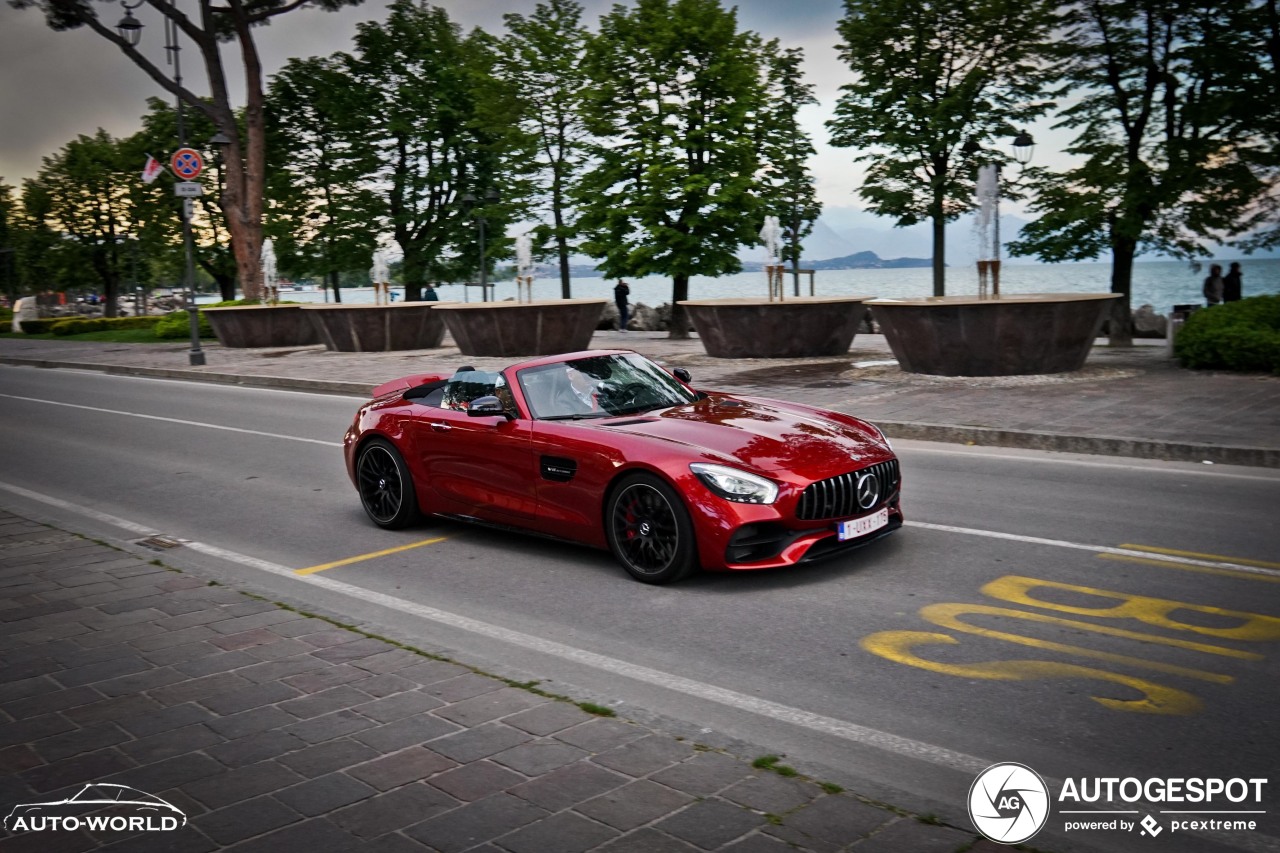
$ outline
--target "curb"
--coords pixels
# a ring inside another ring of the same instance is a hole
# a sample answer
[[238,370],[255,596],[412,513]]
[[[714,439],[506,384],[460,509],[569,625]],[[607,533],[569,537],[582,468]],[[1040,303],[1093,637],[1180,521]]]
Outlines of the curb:
[[[891,438],[969,445],[1010,448],[1171,461],[1183,461],[1280,469],[1280,448],[1217,445],[1119,437],[1046,433],[905,421],[876,420],[876,424]],[[126,375],[368,397],[374,386],[365,383],[194,371],[175,368],[157,368],[9,357],[0,356],[0,364],[55,369],[72,369],[102,372],[111,375]]]
[[876,424],[891,438],[1014,448],[1171,461],[1205,462],[1253,467],[1280,468],[1280,449],[1200,444],[1119,437],[1040,433],[990,428],[876,420]]

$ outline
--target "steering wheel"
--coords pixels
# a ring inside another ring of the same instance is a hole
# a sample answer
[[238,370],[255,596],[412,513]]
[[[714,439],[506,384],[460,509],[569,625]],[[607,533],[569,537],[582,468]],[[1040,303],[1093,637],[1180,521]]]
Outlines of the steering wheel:
[[641,398],[649,395],[650,389],[645,383],[636,381],[628,383],[620,387],[617,392],[618,407],[624,409],[637,404],[642,404]]

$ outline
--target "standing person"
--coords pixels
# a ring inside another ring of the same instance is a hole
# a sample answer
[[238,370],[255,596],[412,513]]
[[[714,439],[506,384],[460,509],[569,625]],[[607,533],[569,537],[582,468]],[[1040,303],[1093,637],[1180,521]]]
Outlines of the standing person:
[[425,290],[424,301],[439,301],[438,295],[432,283],[428,283]]
[[1223,302],[1239,301],[1242,297],[1242,273],[1239,262],[1231,262],[1229,271],[1223,279]]
[[628,314],[628,298],[630,291],[629,285],[625,281],[620,279],[614,290],[615,303],[618,309],[620,317],[619,322],[619,331],[627,332]]
[[1203,295],[1208,306],[1216,305],[1222,302],[1224,293],[1224,282],[1221,265],[1213,264],[1210,268],[1209,276],[1205,278],[1203,285]]

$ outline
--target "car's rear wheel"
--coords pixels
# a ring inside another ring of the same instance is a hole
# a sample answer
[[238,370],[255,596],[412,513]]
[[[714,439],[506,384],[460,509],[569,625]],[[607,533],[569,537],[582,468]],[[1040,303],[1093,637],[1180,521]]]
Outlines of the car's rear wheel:
[[697,566],[693,527],[687,511],[676,492],[664,481],[650,474],[636,473],[623,480],[611,494],[606,509],[606,534],[611,551],[631,576],[639,581],[652,584],[670,583],[688,576]]
[[390,442],[376,437],[360,450],[356,462],[357,488],[365,511],[374,523],[386,529],[400,529],[416,521],[420,518],[412,477],[402,457]]

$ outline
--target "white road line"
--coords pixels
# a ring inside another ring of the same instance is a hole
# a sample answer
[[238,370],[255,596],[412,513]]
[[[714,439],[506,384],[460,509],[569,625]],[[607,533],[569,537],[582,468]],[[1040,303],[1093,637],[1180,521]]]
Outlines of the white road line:
[[[528,634],[338,581],[319,574],[298,575],[289,567],[198,541],[178,540],[193,551],[311,585],[447,626],[470,632],[688,695],[893,753],[975,774],[992,765],[991,761],[755,697]],[[42,503],[81,514],[145,537],[158,532],[129,521],[0,481],[0,489]]]
[[342,442],[327,441],[216,424],[103,408],[8,394],[0,394],[0,397],[31,402],[58,406],[101,413],[119,415],[169,423],[238,433],[319,445],[329,447],[342,447]]
[[936,531],[1006,540],[1024,543],[1087,551],[1096,553],[1155,560],[1197,567],[1221,569],[1276,578],[1280,578],[1280,570],[1266,568],[1230,562],[1203,560],[1161,553],[1088,544],[1020,535],[987,530],[967,528],[908,520],[905,525]]

